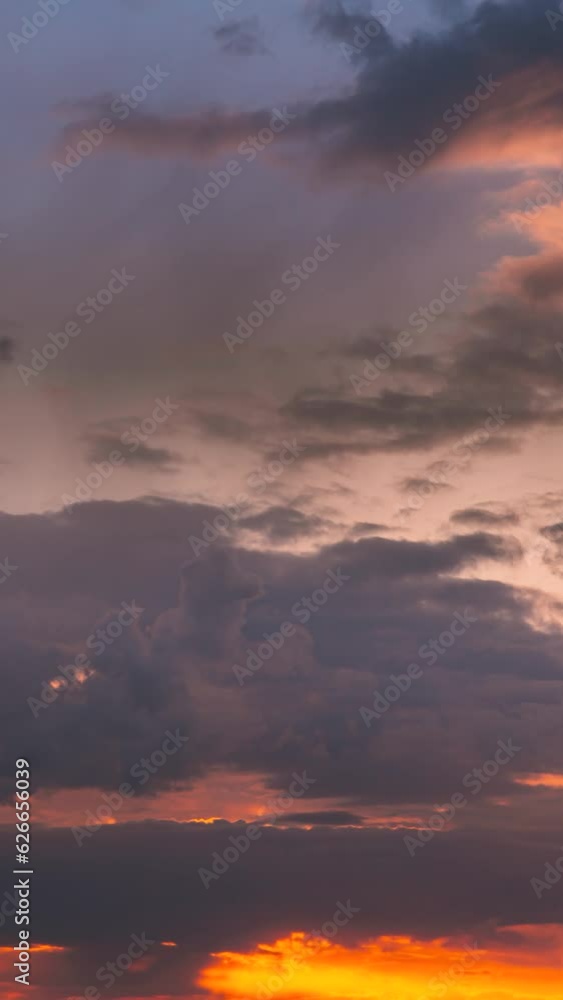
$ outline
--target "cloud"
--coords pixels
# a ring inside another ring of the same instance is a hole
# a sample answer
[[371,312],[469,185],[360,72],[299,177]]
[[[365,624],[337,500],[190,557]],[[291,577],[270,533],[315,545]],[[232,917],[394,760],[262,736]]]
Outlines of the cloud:
[[541,529],[541,534],[548,539],[559,542],[559,541],[563,541],[563,523],[557,521],[557,523],[549,525]]
[[517,294],[532,302],[543,303],[558,299],[563,293],[563,280],[562,276],[563,262],[563,253],[544,253],[535,258],[526,258],[522,261],[516,260],[505,262],[504,273],[515,281]]
[[87,445],[86,457],[89,462],[96,463],[107,462],[111,454],[117,451],[124,461],[119,463],[125,468],[138,466],[153,467],[161,472],[170,472],[177,471],[179,466],[183,461],[182,455],[163,447],[155,447],[129,435],[130,439],[125,448],[121,435],[105,432],[88,432],[84,439]]
[[451,515],[450,521],[455,524],[459,524],[478,525],[484,527],[490,527],[506,525],[515,525],[519,523],[519,517],[516,513],[508,511],[504,512],[491,510],[484,507],[475,507],[462,510],[458,510]]
[[434,492],[439,490],[452,488],[450,484],[444,481],[431,479],[426,477],[415,476],[405,478],[401,483],[400,487],[403,492],[413,492],[421,494],[426,490]]
[[[348,450],[350,454],[374,451],[411,451],[448,443],[471,432],[478,432],[486,420],[490,419],[486,390],[481,398],[455,395],[456,374],[452,375],[440,389],[426,393],[383,389],[378,397],[367,399],[353,399],[343,393],[330,392],[297,393],[291,401],[284,405],[281,411],[304,436],[308,428],[317,428],[332,433],[334,439],[323,441],[326,453]],[[497,448],[505,444],[510,447],[510,435],[518,429],[531,428],[544,422],[544,413],[535,413],[523,400],[516,414],[506,410],[510,423],[501,429],[497,426],[495,444]],[[307,440],[305,458],[317,457],[319,450],[313,451],[313,442]],[[347,447],[344,439],[349,440],[349,431],[355,431],[355,440]],[[563,407],[555,411],[558,422],[563,423]],[[469,441],[460,441],[460,448],[469,446]]]
[[[182,996],[212,952],[243,950],[299,929],[309,932],[333,913],[337,900],[349,901],[359,910],[338,941],[349,946],[383,934],[412,934],[424,940],[474,930],[482,943],[505,939],[513,924],[540,925],[559,922],[557,893],[546,893],[540,904],[529,886],[530,874],[543,871],[546,858],[560,856],[556,832],[524,838],[507,851],[504,833],[494,830],[454,831],[436,836],[420,857],[409,858],[403,840],[405,831],[316,827],[312,831],[266,829],[242,859],[206,890],[197,874],[200,867],[208,867],[214,851],[224,852],[231,836],[244,835],[245,825],[153,823],[107,825],[80,850],[75,849],[70,830],[37,830],[34,842],[44,864],[43,876],[34,886],[36,939],[75,949],[74,962],[64,972],[89,982],[100,964],[118,955],[134,929],[155,941],[176,940],[179,949],[137,971],[140,994],[149,993],[157,973]],[[81,885],[82,916],[76,921],[75,885]],[[373,883],[365,874],[378,868],[377,906],[373,896]],[[11,843],[9,829],[3,828],[0,839],[7,851]],[[9,921],[0,934],[2,940],[11,945]],[[122,892],[115,894],[115,872],[119,870]]]
[[371,522],[356,522],[350,530],[350,534],[355,537],[362,537],[369,534],[375,534],[379,535],[383,532],[394,530],[382,524]]
[[467,0],[431,0],[431,5],[438,15],[447,21],[458,20],[467,15],[469,5]]
[[361,62],[367,58],[373,58],[375,54],[383,53],[392,46],[391,39],[381,19],[376,20],[373,12],[367,3],[345,3],[340,0],[310,0],[305,9],[306,16],[314,32],[325,37],[329,40],[347,44],[349,46],[355,46],[358,32],[364,33],[368,24],[371,30],[368,36],[371,50],[369,55],[363,51],[357,50],[354,61]]
[[[135,111],[112,132],[106,135],[100,149],[102,153],[111,148],[123,148],[133,154],[163,156],[191,155],[197,158],[210,158],[222,151],[228,152],[245,140],[273,124],[277,132],[294,128],[298,112],[295,108],[289,111],[283,106],[276,117],[276,109],[258,109],[250,112],[244,111],[225,112],[219,109],[204,110],[193,116],[179,116],[172,118]],[[83,108],[87,115],[84,119],[68,124],[62,131],[56,147],[58,154],[64,156],[65,146],[80,141],[84,128],[92,128],[103,117],[111,116],[110,103],[106,95],[73,103],[68,109],[77,113]]]
[[[445,460],[459,467],[467,465],[483,446],[485,453],[514,450],[534,431],[562,426],[563,412],[560,395],[561,363],[557,351],[560,329],[558,304],[550,300],[549,289],[541,300],[531,301],[528,293],[522,291],[523,274],[542,273],[544,255],[540,252],[532,267],[529,259],[504,258],[479,296],[479,301],[456,320],[457,339],[435,347],[433,354],[401,358],[379,372],[366,383],[367,391],[358,397],[350,382],[350,375],[362,377],[363,367],[344,368],[329,389],[323,386],[302,388],[280,406],[280,414],[306,446],[304,460],[343,454],[360,455],[375,452],[420,452],[439,447],[446,449]],[[352,358],[369,350],[370,337],[343,348]],[[558,276],[552,277],[548,258],[549,287],[556,291]],[[366,358],[373,357],[379,345],[375,345]],[[428,471],[416,478],[428,479]]]
[[363,817],[359,815],[341,810],[304,813],[291,813],[284,816],[284,824],[291,825],[322,826],[353,826],[358,827],[363,825],[364,821]]
[[[454,162],[513,163],[520,155],[524,163],[529,142],[535,140],[539,146],[534,158],[554,162],[555,138],[561,124],[557,106],[563,82],[563,59],[559,42],[545,20],[545,8],[535,0],[522,0],[516,4],[482,3],[458,22],[435,34],[416,35],[405,46],[395,43],[383,59],[373,51],[358,76],[355,92],[345,97],[325,100],[310,110],[308,119],[311,130],[320,133],[339,128],[339,135],[326,154],[327,165],[375,164],[391,167],[399,155],[410,153],[416,140],[430,136],[435,128],[444,125],[444,114],[457,103],[474,94],[481,77],[500,85],[472,117],[463,114],[449,136],[449,142],[434,153],[429,165],[437,165],[443,157]],[[425,66],[424,87],[420,86],[421,67]]]
[[[515,166],[528,163],[558,164],[563,84],[563,55],[558,33],[550,29],[540,0],[500,3],[487,0],[459,21],[435,33],[416,34],[408,43],[391,42],[383,33],[384,42],[368,46],[353,90],[298,108],[299,118],[285,134],[285,138],[297,136],[313,140],[313,161],[326,170],[347,167],[364,170],[372,166],[375,178],[382,180],[382,170],[398,167],[397,157],[411,153],[416,139],[426,140],[437,127],[447,127],[448,142],[437,146],[425,165]],[[267,125],[272,111],[260,109],[248,112],[217,110],[175,118],[139,114],[129,118],[104,142],[104,149],[116,144],[140,153],[211,155],[228,148]],[[313,27],[335,37],[344,33],[359,14],[337,2],[320,8]],[[474,95],[482,79],[489,81],[489,91],[475,112],[455,112],[455,105]],[[90,118],[66,129],[62,145],[77,138],[82,128],[93,126]]]
[[220,44],[221,50],[229,55],[247,56],[268,54],[268,50],[265,45],[258,17],[254,16],[237,21],[231,22],[214,30],[214,35]]
[[324,519],[316,515],[308,515],[295,508],[279,506],[273,506],[262,512],[239,520],[238,524],[240,528],[263,534],[264,538],[271,542],[284,542],[302,537],[310,537],[324,531],[327,523]]
[[[179,639],[186,639],[186,647],[208,658],[222,659],[239,646],[242,627],[246,618],[248,603],[259,596],[261,592],[260,582],[255,574],[240,568],[233,551],[216,544],[201,558],[190,561],[182,571],[177,619],[179,624]],[[165,615],[155,624],[154,633],[158,640],[163,623],[168,630],[170,622],[169,616]]]
[[507,539],[501,536],[481,532],[473,534],[458,535],[442,542],[407,542],[383,538],[365,539],[358,542],[341,542],[329,548],[334,557],[340,561],[346,570],[357,577],[358,573],[380,576],[385,576],[388,580],[394,577],[406,577],[451,572],[461,569],[479,559],[492,559],[496,561],[510,561],[521,556],[521,549],[515,539]]
[[[317,779],[311,797],[331,800],[331,809],[357,812],[361,804],[436,801],[505,734],[521,737],[527,748],[526,770],[557,768],[558,750],[549,732],[563,682],[561,639],[532,628],[533,598],[500,583],[459,576],[487,560],[500,565],[519,557],[515,541],[482,532],[430,543],[373,538],[327,546],[304,556],[230,548],[217,542],[182,567],[189,537],[219,511],[165,500],[127,502],[78,504],[70,513],[0,517],[0,550],[9,552],[19,571],[0,588],[0,614],[5,650],[2,678],[4,724],[0,793],[11,796],[13,757],[23,749],[41,762],[35,773],[36,788],[114,788],[127,779],[131,764],[160,746],[167,728],[190,735],[189,753],[175,756],[146,791],[153,795],[171,786],[184,787],[213,769],[231,767],[243,773],[263,773],[271,788],[282,788],[292,770],[310,766]],[[393,673],[404,674],[410,662],[420,662],[425,677],[383,718],[375,741],[359,715],[359,707],[372,702],[374,689],[385,690]],[[61,690],[52,704],[33,715],[27,699],[40,699],[45,685],[84,652],[89,656],[91,675],[73,690]],[[97,656],[86,640],[114,618],[123,600],[144,608],[142,616]],[[242,688],[237,684],[233,664],[243,664],[286,621],[295,631]],[[432,665],[422,660],[419,650],[449,627],[457,611],[477,620],[454,647]],[[343,586],[322,605],[307,611],[306,601],[319,592],[330,568],[342,576]],[[456,732],[446,759],[435,736],[437,715]],[[531,736],[541,717],[544,735],[539,742]],[[498,795],[510,778],[501,776],[493,792]]]

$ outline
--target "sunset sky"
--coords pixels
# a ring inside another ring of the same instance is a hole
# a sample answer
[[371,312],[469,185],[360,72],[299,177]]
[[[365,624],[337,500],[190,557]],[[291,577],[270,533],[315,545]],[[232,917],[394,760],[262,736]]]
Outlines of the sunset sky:
[[[0,372],[3,418],[0,429],[1,799],[0,996],[9,1000],[550,1000],[563,999],[563,471],[563,6],[535,0],[218,0],[4,0],[0,13],[4,181],[0,209]],[[32,771],[31,985],[16,982],[14,965],[15,761],[24,758]]]

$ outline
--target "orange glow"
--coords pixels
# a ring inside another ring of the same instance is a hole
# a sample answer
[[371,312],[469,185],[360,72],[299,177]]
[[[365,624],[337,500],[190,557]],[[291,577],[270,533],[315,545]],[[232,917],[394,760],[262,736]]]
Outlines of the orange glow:
[[563,774],[545,773],[532,774],[516,777],[514,780],[516,784],[524,785],[530,787],[542,787],[555,789],[559,789],[563,788]]
[[177,947],[177,946],[176,942],[168,941],[164,941],[160,942],[161,946],[166,947]]
[[[91,669],[77,668],[75,672],[75,682],[82,684],[91,677],[95,672]],[[66,689],[68,682],[62,678],[56,677],[49,681],[49,686],[55,690]]]
[[479,947],[473,939],[440,939],[424,941],[405,936],[384,936],[349,948],[297,932],[272,944],[260,944],[250,953],[220,952],[211,957],[215,960],[200,973],[198,985],[215,995],[244,1000],[268,1000],[277,994],[280,998],[339,998],[369,1000],[419,1000],[427,995],[447,995],[453,1000],[497,1000],[502,994],[503,1000],[543,1000],[561,998],[563,927],[543,926],[506,929],[484,947]]
[[560,129],[556,116],[545,112],[537,116],[537,107],[557,100],[560,87],[557,70],[545,66],[541,72],[535,67],[516,72],[502,80],[501,99],[494,95],[490,103],[484,102],[467,122],[455,141],[446,145],[438,166],[443,164],[450,168],[482,167],[488,164],[496,169],[533,166],[546,167],[558,167],[560,163]]
[[[33,953],[59,953],[68,951],[69,949],[64,947],[54,946],[46,944],[36,944],[38,945],[33,945],[27,950]],[[0,954],[12,955],[14,951],[13,947],[5,946],[0,947]]]
[[[125,801],[117,816],[109,818],[118,823],[154,819],[210,825],[221,820],[250,823],[263,820],[272,813],[283,787],[278,790],[270,788],[265,776],[256,774],[238,774],[226,769],[217,769],[187,787],[172,787],[153,797],[137,795]],[[39,790],[34,795],[34,814],[36,821],[49,826],[82,826],[88,822],[87,814],[92,808],[94,794],[91,789]],[[378,806],[362,804],[362,826],[385,829],[399,829],[424,825],[424,820],[413,807],[400,811],[384,805]],[[289,815],[293,812],[321,813],[326,810],[349,810],[349,804],[346,798],[319,798],[308,803],[305,811],[301,808],[298,800],[286,809],[281,807],[274,825],[279,828],[290,825]],[[0,807],[0,824],[13,822],[13,807],[8,804]],[[99,788],[100,796],[105,789]]]

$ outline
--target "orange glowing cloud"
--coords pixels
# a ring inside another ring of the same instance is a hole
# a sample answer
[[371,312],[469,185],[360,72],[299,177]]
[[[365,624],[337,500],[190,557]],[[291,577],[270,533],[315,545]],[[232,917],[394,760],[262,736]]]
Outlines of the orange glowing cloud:
[[[106,816],[107,803],[102,797],[104,789],[81,788],[77,789],[38,790],[34,797],[34,815],[36,821],[49,826],[84,826],[92,822],[91,813],[96,813],[100,805],[105,806],[97,821],[109,825],[150,819],[197,823],[210,826],[220,820],[264,823],[278,809],[275,826],[282,827],[291,823],[288,818],[293,811],[303,812],[298,800],[286,807],[276,805],[280,792],[269,785],[267,775],[255,773],[240,773],[218,768],[197,779],[190,786],[174,787],[163,790],[156,796],[135,795],[123,801],[119,809],[111,816]],[[366,805],[362,807],[362,825],[384,829],[398,829],[406,826],[416,827],[424,823],[423,817],[411,809],[400,811],[384,806]],[[349,804],[346,798],[319,798],[307,803],[306,813],[321,813],[326,810],[348,810]],[[13,805],[0,806],[0,825],[11,823],[13,819]]]
[[556,167],[560,165],[560,121],[557,109],[560,100],[561,84],[558,68],[546,64],[517,71],[501,80],[492,74],[493,81],[498,88],[467,117],[458,131],[451,132],[455,141],[446,143],[438,161],[430,165],[451,168],[486,167],[495,169],[537,167]]
[[423,1000],[427,997],[447,995],[453,1000],[537,1000],[561,998],[562,969],[560,956],[563,939],[563,927],[513,928],[501,933],[498,938],[481,947],[472,939],[440,939],[424,941],[407,936],[382,936],[351,948],[296,932],[271,944],[258,944],[253,951],[246,953],[223,952],[212,955],[213,961],[201,973],[197,984],[215,995],[235,1000],[268,1000],[272,997],[329,1000]]
[[514,779],[514,783],[530,787],[541,787],[553,789],[563,789],[563,774],[549,773],[539,773],[519,776]]
[[524,199],[517,193],[522,189],[516,186],[513,203],[508,207],[501,207],[500,214],[488,228],[493,232],[497,229],[510,229],[523,235],[527,241],[536,244],[536,252],[525,256],[503,256],[483,279],[483,288],[487,294],[496,293],[523,298],[533,304],[536,310],[545,307],[549,310],[555,305],[563,305],[563,184],[549,179],[549,183],[559,185],[552,188],[556,192],[561,191],[561,197],[550,196],[542,185],[543,177],[541,171],[535,178],[530,194]]
[[[36,944],[38,945],[33,945],[27,950],[33,953],[59,953],[67,951],[67,948],[45,944]],[[6,954],[9,955],[14,955],[14,947],[5,946],[0,948],[0,955]]]

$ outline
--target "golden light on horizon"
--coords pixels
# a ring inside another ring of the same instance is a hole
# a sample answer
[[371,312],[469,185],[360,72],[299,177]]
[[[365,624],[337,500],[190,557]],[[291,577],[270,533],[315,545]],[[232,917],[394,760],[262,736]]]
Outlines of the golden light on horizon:
[[[272,997],[356,1000],[421,1000],[427,996],[447,995],[453,1000],[540,1000],[562,996],[562,974],[560,952],[563,936],[562,928],[507,928],[508,944],[502,938],[483,948],[472,938],[422,940],[407,936],[382,936],[350,948],[296,932],[271,944],[261,943],[248,953],[221,952],[211,955],[213,961],[199,974],[198,985],[214,995],[236,1000],[268,1000]],[[538,949],[538,931],[545,931],[545,940]]]

